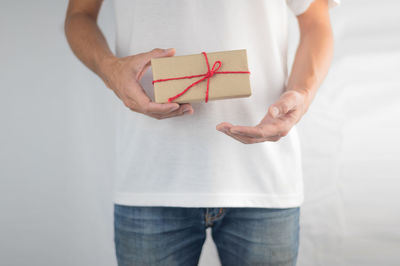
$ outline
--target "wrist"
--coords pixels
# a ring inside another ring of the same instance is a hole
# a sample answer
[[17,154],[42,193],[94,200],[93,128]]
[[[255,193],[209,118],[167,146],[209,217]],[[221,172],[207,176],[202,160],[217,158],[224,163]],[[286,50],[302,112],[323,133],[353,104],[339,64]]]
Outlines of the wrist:
[[115,64],[118,59],[119,58],[113,55],[109,55],[104,57],[100,60],[98,67],[98,73],[97,73],[100,77],[106,84],[108,87],[114,69]]

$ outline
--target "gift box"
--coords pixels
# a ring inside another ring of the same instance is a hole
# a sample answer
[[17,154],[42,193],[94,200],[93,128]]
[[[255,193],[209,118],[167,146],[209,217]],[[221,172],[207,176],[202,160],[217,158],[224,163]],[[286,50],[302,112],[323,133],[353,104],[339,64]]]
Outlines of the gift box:
[[174,102],[181,103],[187,103],[191,102],[233,98],[244,97],[250,97],[251,91],[246,49],[241,50],[237,50],[218,52],[203,53],[198,54],[150,59],[151,63],[153,75],[153,79],[155,102],[160,103]]

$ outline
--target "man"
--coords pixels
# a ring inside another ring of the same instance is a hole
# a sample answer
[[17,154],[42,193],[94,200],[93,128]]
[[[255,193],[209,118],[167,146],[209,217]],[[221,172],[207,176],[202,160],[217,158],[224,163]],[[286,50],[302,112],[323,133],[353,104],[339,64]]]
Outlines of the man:
[[[117,37],[116,56],[112,53],[96,22],[102,0],[70,0],[65,23],[66,36],[73,51],[84,64],[96,73],[121,100],[118,121],[117,159],[114,194],[114,219],[116,252],[118,265],[197,265],[208,226],[212,228],[212,234],[222,265],[296,265],[299,241],[299,214],[303,196],[303,190],[300,148],[295,125],[307,110],[330,65],[333,47],[333,41],[328,10],[336,2],[325,0],[253,0],[145,0],[115,0]],[[253,96],[246,98],[180,104],[172,103],[159,104],[154,102],[150,63],[151,58],[247,48]],[[301,36],[290,76],[287,69],[287,4],[297,16]],[[156,47],[174,47],[169,49],[152,49]]]

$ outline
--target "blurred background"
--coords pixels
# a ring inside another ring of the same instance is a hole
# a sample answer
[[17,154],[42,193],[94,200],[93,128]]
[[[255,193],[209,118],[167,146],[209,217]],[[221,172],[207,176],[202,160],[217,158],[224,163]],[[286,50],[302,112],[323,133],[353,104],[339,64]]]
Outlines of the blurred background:
[[[114,94],[103,85],[102,81],[79,62],[71,52],[64,37],[63,24],[67,2],[50,0],[22,1],[2,0],[0,6],[0,204],[0,265],[14,266],[29,265],[86,266],[115,266],[111,193],[114,135],[114,107],[120,103]],[[302,140],[306,197],[301,214],[301,241],[298,266],[353,266],[400,265],[400,55],[400,2],[396,0],[343,0],[342,5],[333,9],[331,13],[335,36],[335,56],[330,72],[307,114],[298,125]],[[99,22],[111,46],[114,47],[114,14],[112,1],[106,0],[101,11]],[[209,230],[200,261],[200,266],[219,266],[218,258]],[[290,61],[293,57],[298,38],[296,19],[290,16]]]

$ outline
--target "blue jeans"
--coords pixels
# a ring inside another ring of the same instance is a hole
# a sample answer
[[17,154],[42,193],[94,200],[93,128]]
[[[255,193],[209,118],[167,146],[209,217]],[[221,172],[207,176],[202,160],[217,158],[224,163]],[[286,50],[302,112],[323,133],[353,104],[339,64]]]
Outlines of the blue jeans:
[[114,205],[114,230],[117,261],[119,266],[187,266],[198,265],[199,258],[206,235],[206,228],[211,227],[212,237],[216,245],[222,266],[251,265],[292,266],[296,264],[299,242],[299,222],[300,208],[275,209],[269,208],[203,208],[130,206]]

